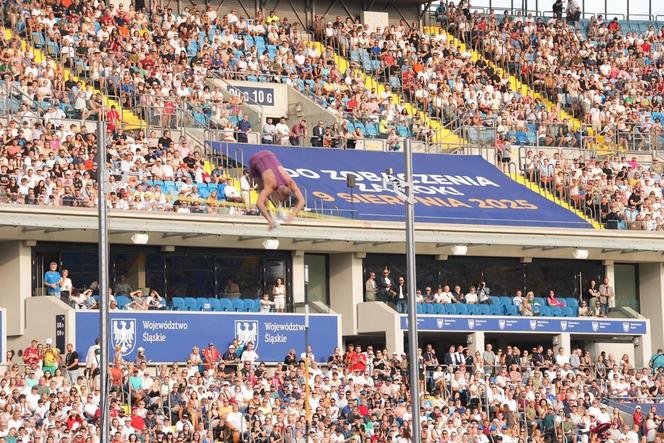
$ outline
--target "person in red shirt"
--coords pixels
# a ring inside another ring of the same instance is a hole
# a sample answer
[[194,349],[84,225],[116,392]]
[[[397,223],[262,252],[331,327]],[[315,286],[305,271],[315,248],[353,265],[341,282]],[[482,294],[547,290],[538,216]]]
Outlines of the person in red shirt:
[[117,128],[118,123],[120,123],[120,115],[115,106],[116,105],[111,105],[111,109],[106,112],[106,116],[107,126],[108,131],[114,132]]
[[356,346],[354,354],[353,352],[351,371],[360,371],[362,374],[366,370],[367,358],[365,354],[361,350],[361,346]]
[[30,347],[26,348],[23,353],[23,360],[25,364],[29,366],[34,363],[37,363],[42,360],[42,355],[38,348],[37,344],[37,340],[32,340]]
[[609,23],[608,28],[608,30],[614,32],[620,32],[621,28],[617,18],[615,18]]
[[66,424],[68,430],[76,430],[80,428],[83,423],[83,419],[81,415],[77,412],[75,411],[71,411],[68,416]]
[[344,356],[344,363],[346,367],[350,369],[352,366],[355,352],[352,344],[348,346],[347,351]]
[[211,368],[214,365],[221,359],[221,355],[213,343],[209,343],[208,347],[203,351],[203,357],[205,362],[204,367],[206,370]]
[[638,426],[638,429],[642,429],[642,425],[644,420],[641,409],[641,406],[637,405],[635,410],[632,416],[634,426]]

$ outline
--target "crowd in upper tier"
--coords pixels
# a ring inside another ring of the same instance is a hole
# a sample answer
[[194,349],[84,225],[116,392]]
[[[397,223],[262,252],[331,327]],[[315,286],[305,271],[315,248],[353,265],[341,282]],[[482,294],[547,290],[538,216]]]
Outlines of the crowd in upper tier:
[[[323,44],[308,40],[306,30],[273,12],[251,18],[231,10],[185,8],[181,15],[157,5],[148,14],[130,7],[74,2],[66,5],[34,2],[27,6],[10,5],[5,15],[6,26],[14,32],[0,35],[1,94],[13,117],[0,128],[0,198],[2,202],[47,205],[92,206],[96,205],[96,135],[66,118],[104,118],[111,137],[107,167],[113,172],[108,206],[126,209],[245,213],[252,185],[248,177],[232,177],[208,162],[190,140],[168,132],[123,131],[123,109],[168,128],[181,123],[177,109],[188,109],[199,123],[223,129],[223,139],[246,141],[249,130],[259,133],[262,142],[349,148],[364,137],[383,136],[389,147],[398,148],[400,137],[412,134],[423,140],[432,135],[424,118],[410,115],[399,95],[435,119],[446,121],[460,117],[468,140],[479,137],[495,144],[502,160],[514,158],[516,146],[526,144],[649,148],[658,146],[662,128],[660,114],[664,82],[660,57],[664,32],[649,26],[641,32],[622,32],[620,23],[598,17],[584,24],[531,17],[470,14],[466,2],[438,12],[447,32],[423,32],[405,22],[375,30],[354,20],[315,18],[310,34]],[[611,228],[659,230],[661,225],[661,168],[656,160],[651,166],[614,158],[600,161],[588,156],[547,158],[533,150],[525,161],[524,174]],[[244,114],[242,99],[228,96],[205,80],[214,76],[232,79],[283,81],[300,89],[338,115],[340,123],[327,127],[301,121],[290,127],[282,121],[253,128]],[[515,91],[493,63],[459,45],[453,35],[488,55],[556,104],[552,109],[544,101]],[[387,84],[385,88],[366,88],[366,73]],[[335,51],[349,58],[349,68],[336,64]],[[44,52],[47,62],[35,56],[23,39]],[[104,104],[103,93],[119,97],[114,107]],[[77,79],[65,76],[64,67],[79,75]]]
[[[468,3],[450,4],[437,13],[448,32],[427,33],[408,22],[373,29],[353,19],[315,17],[310,31],[272,12],[248,18],[235,9],[186,7],[179,15],[157,3],[150,12],[136,11],[132,7],[74,2],[66,5],[34,2],[25,8],[12,6],[6,15],[7,26],[18,31],[9,39],[2,35],[4,86],[19,91],[30,112],[61,118],[66,116],[95,117],[101,113],[102,97],[78,81],[67,79],[61,69],[26,55],[17,37],[25,37],[59,65],[70,68],[80,79],[119,99],[123,107],[158,116],[168,123],[179,106],[193,111],[199,120],[221,127],[238,125],[237,112],[229,119],[229,98],[206,79],[214,75],[229,79],[284,82],[299,89],[339,117],[339,124],[331,128],[335,140],[413,135],[423,140],[432,135],[427,121],[410,114],[397,95],[439,120],[467,127],[461,134],[472,140],[511,140],[519,144],[566,146],[589,144],[643,148],[660,143],[664,83],[661,60],[663,31],[647,25],[637,31],[622,32],[620,22],[599,16],[583,24],[521,15],[471,14]],[[503,66],[554,103],[554,107],[546,106],[543,100],[515,91],[507,76],[500,73],[495,64]],[[366,88],[365,74],[370,74],[387,86]],[[346,56],[350,64],[336,64],[335,52]],[[474,58],[470,48],[476,48],[489,58]],[[462,47],[453,35],[469,45]]]

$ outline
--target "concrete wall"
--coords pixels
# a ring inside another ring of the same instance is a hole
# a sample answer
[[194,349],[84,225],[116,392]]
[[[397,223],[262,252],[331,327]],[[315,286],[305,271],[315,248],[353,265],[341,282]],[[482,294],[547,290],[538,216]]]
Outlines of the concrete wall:
[[664,303],[663,299],[664,291],[664,264],[660,263],[639,264],[640,296],[641,312],[645,313],[646,317],[650,319],[650,334],[652,349],[654,351],[660,348],[664,349]]
[[329,126],[336,122],[335,116],[324,108],[314,102],[305,95],[293,88],[286,86],[286,96],[287,112],[281,115],[287,116],[288,122],[290,126],[303,119],[307,121],[309,130],[307,139],[304,144],[309,146],[309,139],[312,129],[319,121],[323,121],[326,126]]
[[358,325],[357,307],[363,300],[363,289],[362,258],[354,253],[344,253],[342,254],[331,254],[329,257],[330,279],[330,304],[332,309],[336,312],[342,315],[342,334],[345,336],[356,334]]
[[31,274],[31,248],[20,241],[6,241],[0,243],[0,282],[2,282],[2,291],[0,291],[0,305],[7,309],[8,314],[7,331],[8,336],[23,334],[26,320],[24,300],[31,298],[32,287]]
[[[54,345],[56,342],[56,315],[65,315],[65,343],[73,342],[75,335],[75,319],[74,310],[54,297],[44,296],[38,297],[30,297],[23,302],[26,320],[24,330],[22,335],[15,335],[8,332],[7,346],[9,350],[15,350],[24,349],[30,344],[31,340],[35,339],[42,343],[48,338],[52,338]],[[8,310],[10,321],[13,316],[13,310]]]
[[387,350],[391,353],[396,352],[400,354],[404,352],[404,332],[400,327],[400,315],[394,310],[384,303],[378,302],[364,302],[357,305],[358,321],[358,333],[373,333],[380,332],[385,334],[385,343]]

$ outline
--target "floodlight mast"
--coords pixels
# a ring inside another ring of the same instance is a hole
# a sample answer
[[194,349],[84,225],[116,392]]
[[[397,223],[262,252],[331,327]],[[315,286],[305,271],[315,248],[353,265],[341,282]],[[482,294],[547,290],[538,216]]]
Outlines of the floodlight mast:
[[393,192],[404,200],[405,216],[407,269],[408,314],[409,373],[412,415],[412,442],[421,443],[420,408],[419,381],[418,333],[416,295],[416,254],[414,230],[414,208],[412,150],[411,139],[407,138],[404,142],[404,161],[405,175],[403,180],[395,175],[393,168],[387,168],[383,175],[382,188]]

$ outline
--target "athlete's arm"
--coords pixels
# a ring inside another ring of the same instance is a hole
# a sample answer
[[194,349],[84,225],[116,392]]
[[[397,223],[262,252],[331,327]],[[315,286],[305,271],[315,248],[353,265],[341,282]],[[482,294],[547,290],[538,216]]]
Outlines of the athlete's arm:
[[293,179],[289,179],[289,187],[294,194],[295,198],[297,199],[297,203],[292,209],[289,214],[287,221],[289,223],[292,219],[296,218],[298,214],[305,206],[306,202],[302,193],[298,186]]

